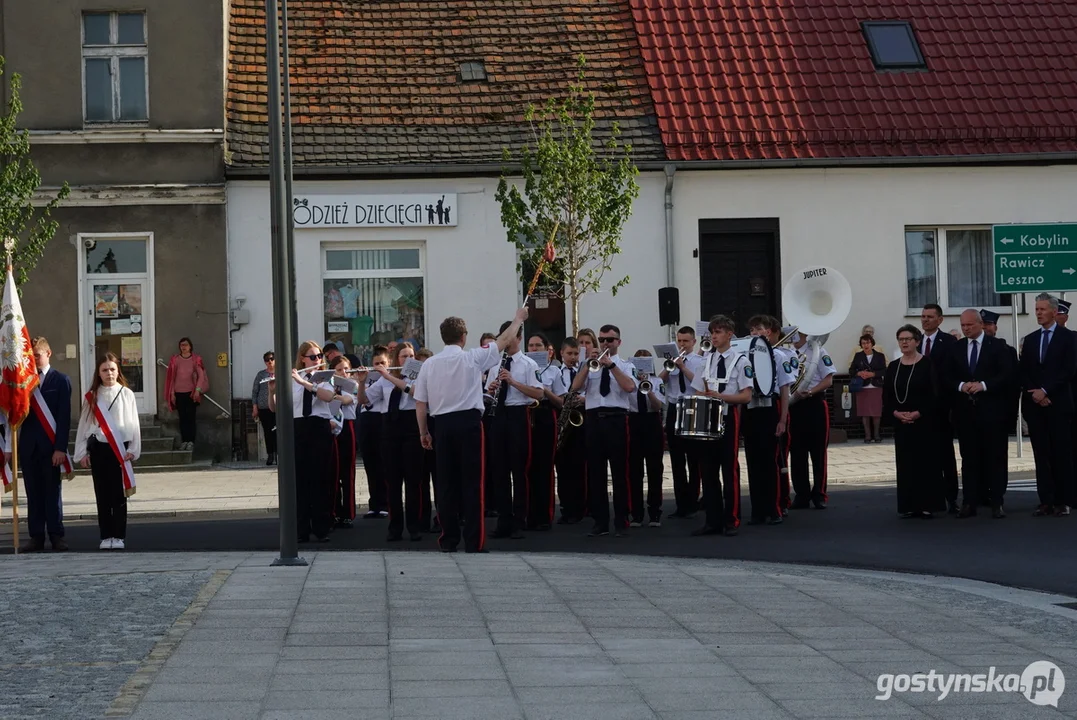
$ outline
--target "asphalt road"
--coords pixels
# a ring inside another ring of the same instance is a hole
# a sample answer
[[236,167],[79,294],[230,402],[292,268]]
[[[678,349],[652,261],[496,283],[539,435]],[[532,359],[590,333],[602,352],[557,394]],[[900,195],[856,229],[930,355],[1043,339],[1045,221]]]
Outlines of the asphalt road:
[[[1007,494],[1007,519],[993,520],[988,511],[965,521],[941,514],[932,520],[904,520],[897,518],[894,488],[887,486],[835,487],[828,510],[795,510],[782,526],[743,527],[739,537],[689,537],[689,532],[701,523],[702,515],[693,520],[666,519],[661,528],[632,529],[628,537],[586,538],[589,523],[554,527],[553,531],[528,533],[523,540],[489,540],[490,551],[580,552],[714,558],[798,563],[947,575],[1077,596],[1077,515],[1066,518],[1032,518],[1036,493],[1012,490]],[[268,517],[214,517],[207,519],[146,519],[133,521],[128,530],[128,551],[276,550],[280,545],[277,518]],[[326,550],[392,549],[406,552],[437,550],[434,536],[428,535],[420,542],[385,542],[386,520],[357,520],[355,529],[335,531],[329,543],[299,547]],[[96,524],[91,520],[68,524],[68,540],[72,550],[99,552]]]

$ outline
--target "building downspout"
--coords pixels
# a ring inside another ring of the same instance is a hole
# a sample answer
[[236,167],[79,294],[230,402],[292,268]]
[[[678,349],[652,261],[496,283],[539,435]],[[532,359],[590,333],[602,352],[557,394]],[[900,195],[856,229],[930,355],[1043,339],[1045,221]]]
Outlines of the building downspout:
[[[665,226],[665,239],[667,287],[675,287],[673,245],[673,189],[676,166],[668,163],[664,168],[666,179],[664,198]],[[669,338],[672,342],[675,338],[675,327],[669,326]]]

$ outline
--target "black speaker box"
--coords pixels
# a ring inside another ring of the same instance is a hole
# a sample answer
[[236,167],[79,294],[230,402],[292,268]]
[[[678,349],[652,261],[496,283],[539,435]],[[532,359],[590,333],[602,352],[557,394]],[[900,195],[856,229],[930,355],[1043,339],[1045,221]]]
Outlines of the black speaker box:
[[665,287],[659,289],[659,316],[661,325],[679,325],[679,289],[675,287]]

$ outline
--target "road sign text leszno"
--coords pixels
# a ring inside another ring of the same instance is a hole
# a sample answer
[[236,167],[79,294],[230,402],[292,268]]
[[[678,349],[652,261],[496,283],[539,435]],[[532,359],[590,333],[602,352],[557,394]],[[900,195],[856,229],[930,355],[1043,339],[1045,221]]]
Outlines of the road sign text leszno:
[[1042,224],[1038,225],[995,225],[993,231],[994,289],[996,293],[1063,291],[1077,290],[1077,224]]

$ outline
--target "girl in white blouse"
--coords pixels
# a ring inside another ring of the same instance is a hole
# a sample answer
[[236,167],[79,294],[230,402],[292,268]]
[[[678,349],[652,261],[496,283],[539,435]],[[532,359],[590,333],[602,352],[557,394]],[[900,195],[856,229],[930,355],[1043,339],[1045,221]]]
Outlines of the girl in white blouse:
[[[292,399],[295,436],[295,453],[297,530],[299,542],[308,542],[312,532],[317,542],[327,542],[329,537],[336,450],[330,424],[333,400],[339,400],[346,404],[350,398],[339,396],[331,384],[324,382],[315,384],[311,378],[312,373],[321,366],[324,355],[319,345],[311,340],[300,344],[292,374]],[[270,409],[275,412],[278,400],[274,382],[270,382]]]
[[[356,457],[357,446],[355,426],[358,403],[356,396],[345,390],[340,393],[341,397],[332,403],[332,411],[340,417],[341,431],[335,436],[336,450],[336,483],[333,495],[335,506],[333,512],[337,528],[352,529],[356,510],[355,495]],[[349,378],[350,362],[345,356],[338,356],[331,361],[330,367],[338,377]],[[343,397],[348,395],[348,401]]]
[[98,361],[97,370],[81,412],[75,442],[74,461],[91,470],[97,505],[100,536],[100,549],[124,549],[126,536],[127,498],[123,481],[123,471],[98,422],[93,408],[99,401],[103,401],[113,422],[118,436],[116,440],[123,445],[125,459],[134,462],[141,455],[141,435],[136,399],[121,371],[118,357],[111,353],[107,353]]

